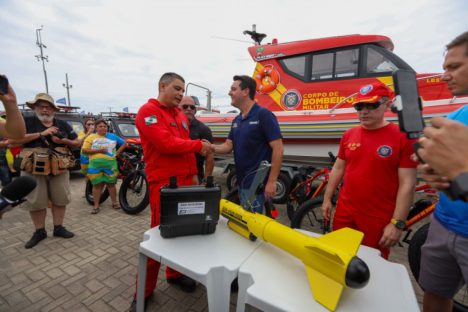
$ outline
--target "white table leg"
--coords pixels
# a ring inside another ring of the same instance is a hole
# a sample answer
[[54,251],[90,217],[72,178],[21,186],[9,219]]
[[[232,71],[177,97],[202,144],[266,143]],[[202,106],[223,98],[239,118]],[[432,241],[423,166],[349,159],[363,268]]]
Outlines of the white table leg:
[[246,274],[241,272],[239,272],[238,277],[238,296],[237,303],[236,312],[244,312],[245,310],[246,301],[247,297],[247,290],[254,282],[250,274]]
[[147,257],[143,253],[139,253],[138,277],[137,282],[137,312],[144,312],[145,298],[144,299],[145,291],[146,278],[147,270]]
[[224,269],[219,267],[217,268],[213,268],[208,275],[206,282],[209,312],[214,312],[229,312],[230,300],[230,287],[232,282],[236,276],[236,274],[230,273]]

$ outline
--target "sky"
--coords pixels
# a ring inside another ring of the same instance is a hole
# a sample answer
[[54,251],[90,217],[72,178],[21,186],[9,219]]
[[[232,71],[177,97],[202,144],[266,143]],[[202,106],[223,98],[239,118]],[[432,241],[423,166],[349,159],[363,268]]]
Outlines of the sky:
[[[42,42],[46,45],[44,52],[49,61],[45,63],[50,93],[56,100],[68,96],[64,86],[66,73],[72,87],[70,91],[71,105],[93,113],[113,111],[121,111],[125,106],[133,113],[150,98],[157,98],[157,82],[162,74],[169,71],[181,74],[187,82],[200,85],[212,91],[212,106],[224,112],[232,109],[227,94],[234,74],[252,74],[255,64],[246,50],[252,44],[250,38],[241,33],[256,24],[257,31],[268,35],[263,44],[275,38],[282,42],[351,34],[376,34],[390,36],[395,46],[394,52],[419,72],[440,72],[445,45],[455,37],[468,29],[468,0],[394,0],[390,1],[366,0],[306,0],[270,1],[178,0],[163,1],[157,0],[0,0],[0,73],[7,75],[20,103],[33,99],[36,93],[45,91],[45,82],[42,64],[34,57],[40,53],[36,41],[36,29],[43,27],[41,31]],[[206,103],[206,90],[190,85],[188,94],[198,96],[202,104]]]

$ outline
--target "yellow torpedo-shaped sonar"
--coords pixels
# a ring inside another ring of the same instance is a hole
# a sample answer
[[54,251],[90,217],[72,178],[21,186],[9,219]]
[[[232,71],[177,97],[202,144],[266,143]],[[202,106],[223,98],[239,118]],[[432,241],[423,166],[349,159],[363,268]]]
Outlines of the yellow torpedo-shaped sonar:
[[227,218],[229,227],[243,236],[250,239],[257,237],[268,242],[300,259],[305,265],[308,279],[314,299],[331,311],[335,311],[341,296],[344,287],[361,288],[367,284],[370,274],[367,266],[356,254],[363,237],[363,233],[349,228],[345,228],[316,238],[309,236],[285,226],[272,219],[260,214],[248,212],[241,207],[229,201],[222,199],[220,203],[221,214]]

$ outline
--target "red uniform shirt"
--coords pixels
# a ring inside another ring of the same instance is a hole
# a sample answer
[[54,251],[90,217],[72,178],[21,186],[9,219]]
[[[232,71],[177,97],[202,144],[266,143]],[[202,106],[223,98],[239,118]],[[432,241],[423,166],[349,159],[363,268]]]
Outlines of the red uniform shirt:
[[190,141],[189,130],[189,122],[181,110],[177,107],[171,108],[167,108],[155,99],[151,99],[139,109],[136,119],[136,126],[138,129],[144,153],[144,159],[146,163],[146,170],[148,181],[153,182],[166,180],[171,176],[179,176],[183,177],[192,176],[197,174],[197,168],[194,153],[201,151],[202,145],[201,140],[196,140]]
[[405,133],[400,132],[398,125],[391,123],[381,128],[373,130],[367,130],[360,126],[351,129],[345,132],[341,140],[338,157],[346,161],[346,164],[342,188],[340,189],[338,205],[343,209],[352,209],[351,212],[390,220],[395,209],[397,192],[399,187],[398,174],[398,168],[415,168],[417,164],[411,160],[410,156],[413,152],[412,141],[408,140]]

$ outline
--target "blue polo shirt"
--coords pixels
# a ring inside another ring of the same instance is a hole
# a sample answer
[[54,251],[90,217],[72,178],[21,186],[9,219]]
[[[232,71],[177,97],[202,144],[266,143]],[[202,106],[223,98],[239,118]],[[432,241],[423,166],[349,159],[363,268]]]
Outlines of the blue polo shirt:
[[272,150],[268,143],[282,137],[279,125],[275,115],[270,111],[262,107],[255,103],[244,119],[240,114],[233,120],[230,132],[228,137],[233,143],[234,156],[238,185],[243,189],[249,188],[261,161],[265,160],[271,163]]
[[[439,192],[439,202],[437,203],[434,215],[437,219],[445,228],[462,236],[468,237],[468,203],[461,200],[452,200],[442,192]],[[447,115],[447,118],[458,121],[468,126],[468,105],[466,105],[461,108]]]

